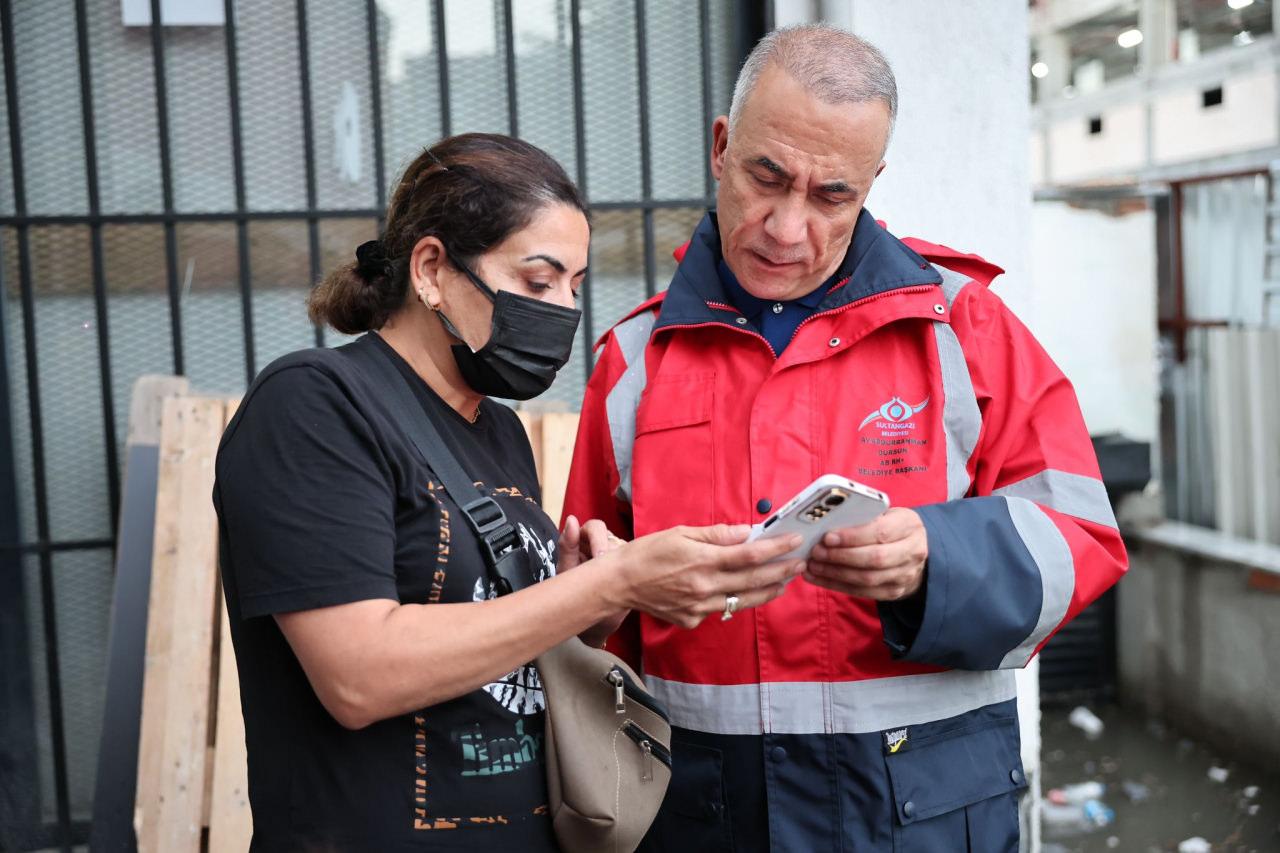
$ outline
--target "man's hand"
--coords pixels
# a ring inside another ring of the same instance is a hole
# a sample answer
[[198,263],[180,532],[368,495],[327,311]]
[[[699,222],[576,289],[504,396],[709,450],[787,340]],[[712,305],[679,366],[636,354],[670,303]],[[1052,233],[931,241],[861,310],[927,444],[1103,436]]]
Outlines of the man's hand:
[[811,583],[834,591],[881,601],[895,601],[909,597],[919,590],[923,582],[928,550],[926,530],[918,514],[909,508],[892,508],[868,525],[829,532],[812,551],[804,577]]

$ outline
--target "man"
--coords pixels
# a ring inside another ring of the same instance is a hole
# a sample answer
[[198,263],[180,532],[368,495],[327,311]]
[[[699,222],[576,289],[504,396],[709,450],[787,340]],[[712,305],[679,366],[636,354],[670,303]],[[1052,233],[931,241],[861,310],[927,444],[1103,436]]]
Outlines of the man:
[[677,524],[760,522],[819,474],[838,473],[888,492],[894,507],[872,524],[831,534],[812,553],[807,572],[775,602],[734,616],[731,600],[716,599],[725,614],[689,632],[644,616],[629,617],[613,640],[613,648],[639,665],[674,721],[675,771],[664,808],[646,843],[653,850],[920,851],[1017,850],[1017,794],[1026,785],[1020,761],[1014,677],[1053,632],[1114,582],[1126,568],[1126,557],[1072,389],[1038,344],[986,285],[1000,270],[980,259],[916,241],[912,249],[879,225],[862,205],[880,171],[898,104],[893,72],[875,47],[834,27],[810,26],[776,31],[760,42],[741,70],[729,114],[713,124],[712,170],[719,182],[716,211],[699,224],[666,293],[642,305],[604,337],[585,399],[565,509],[581,518],[601,517],[618,535],[636,536]]

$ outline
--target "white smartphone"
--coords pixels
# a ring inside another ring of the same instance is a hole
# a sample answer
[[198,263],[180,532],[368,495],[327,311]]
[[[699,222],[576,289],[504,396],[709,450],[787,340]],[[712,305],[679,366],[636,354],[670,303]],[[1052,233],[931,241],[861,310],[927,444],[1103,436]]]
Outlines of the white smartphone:
[[890,507],[889,497],[882,492],[838,475],[828,474],[818,478],[765,520],[753,526],[748,541],[796,533],[804,536],[801,545],[777,559],[782,560],[806,558],[825,533],[833,530],[858,526],[871,522]]

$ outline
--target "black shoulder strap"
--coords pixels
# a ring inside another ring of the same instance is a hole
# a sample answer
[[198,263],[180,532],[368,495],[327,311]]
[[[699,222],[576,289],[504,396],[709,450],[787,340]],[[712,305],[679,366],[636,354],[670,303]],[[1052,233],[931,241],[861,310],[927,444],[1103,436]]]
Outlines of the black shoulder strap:
[[385,394],[385,398],[399,424],[412,441],[425,462],[439,478],[446,492],[457,505],[480,541],[486,567],[499,596],[531,585],[533,577],[519,561],[519,537],[500,506],[493,498],[482,495],[445,444],[437,429],[414,395],[407,381],[377,341],[366,341],[364,346],[352,347],[366,373]]

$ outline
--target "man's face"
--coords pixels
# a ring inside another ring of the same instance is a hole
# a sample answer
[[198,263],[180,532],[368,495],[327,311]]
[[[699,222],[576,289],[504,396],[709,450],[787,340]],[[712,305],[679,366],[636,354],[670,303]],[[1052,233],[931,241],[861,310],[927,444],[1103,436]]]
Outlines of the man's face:
[[727,117],[717,118],[713,127],[712,173],[718,179],[717,210],[723,257],[743,288],[761,300],[789,300],[813,291],[837,269],[848,249],[855,223],[875,178],[885,166],[881,158],[890,132],[888,106],[880,101],[831,105],[816,99],[784,71],[770,64],[762,71],[755,89],[743,106],[736,128],[729,134]]

